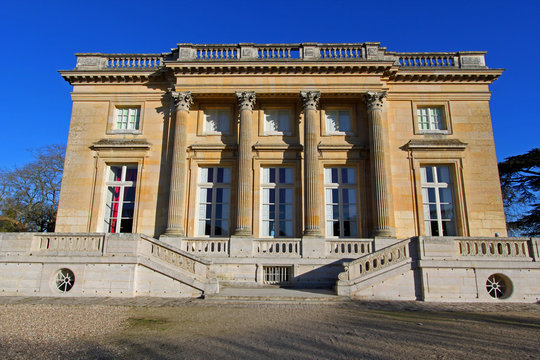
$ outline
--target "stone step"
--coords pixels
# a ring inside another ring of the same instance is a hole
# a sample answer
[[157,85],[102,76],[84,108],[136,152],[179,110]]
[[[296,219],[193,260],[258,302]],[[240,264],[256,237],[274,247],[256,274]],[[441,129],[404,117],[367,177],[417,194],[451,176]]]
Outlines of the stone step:
[[253,287],[223,287],[218,294],[209,295],[205,296],[205,301],[214,303],[241,303],[245,302],[254,303],[265,303],[269,302],[274,303],[333,303],[350,301],[350,298],[336,295],[334,291],[329,289],[305,289],[277,288],[265,287],[261,288]]

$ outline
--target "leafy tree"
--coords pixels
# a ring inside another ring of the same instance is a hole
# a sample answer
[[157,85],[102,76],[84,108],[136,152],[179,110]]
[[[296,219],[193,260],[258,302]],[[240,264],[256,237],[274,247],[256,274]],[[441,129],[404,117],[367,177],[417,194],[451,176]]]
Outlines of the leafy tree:
[[535,148],[525,154],[509,157],[498,164],[508,229],[511,235],[536,236],[540,236],[540,204],[539,200],[540,186],[540,148]]
[[26,165],[8,170],[0,171],[0,231],[28,231],[49,232],[54,231],[64,160],[65,147],[61,145],[49,145],[32,151],[34,159]]

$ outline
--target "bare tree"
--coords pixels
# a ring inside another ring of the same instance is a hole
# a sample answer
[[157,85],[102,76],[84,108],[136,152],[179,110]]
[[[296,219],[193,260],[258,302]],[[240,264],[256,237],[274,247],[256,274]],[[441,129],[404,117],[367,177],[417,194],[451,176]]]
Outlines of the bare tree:
[[49,145],[32,151],[34,160],[24,166],[2,171],[0,175],[0,231],[54,231],[55,222],[63,168],[65,147],[61,145]]

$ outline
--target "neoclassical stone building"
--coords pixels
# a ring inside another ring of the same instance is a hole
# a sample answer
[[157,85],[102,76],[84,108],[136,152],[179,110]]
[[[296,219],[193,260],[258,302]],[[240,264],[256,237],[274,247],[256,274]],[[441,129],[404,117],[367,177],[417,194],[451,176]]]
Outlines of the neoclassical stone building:
[[[52,249],[87,249],[105,254],[141,241],[145,261],[155,255],[163,267],[194,262],[205,269],[204,277],[214,284],[336,286],[339,293],[388,298],[461,299],[476,292],[476,298],[490,299],[477,293],[487,279],[498,284],[523,281],[523,263],[537,265],[538,241],[507,239],[489,108],[490,85],[504,70],[487,68],[483,52],[431,53],[398,53],[388,51],[378,43],[344,44],[271,44],[203,45],[181,44],[164,54],[77,54],[76,68],[59,72],[73,87],[73,106],[56,232],[69,234],[35,241],[33,246],[46,252]],[[136,239],[110,233],[137,233],[140,239],[116,244],[112,239]],[[520,286],[519,298],[528,299],[535,293]],[[205,293],[206,287],[168,276]],[[499,261],[510,257],[511,276]],[[72,233],[101,234],[101,241]],[[472,260],[483,260],[490,255],[497,257],[476,266]],[[134,260],[132,274],[138,273],[139,260]],[[132,278],[131,294],[138,291]]]

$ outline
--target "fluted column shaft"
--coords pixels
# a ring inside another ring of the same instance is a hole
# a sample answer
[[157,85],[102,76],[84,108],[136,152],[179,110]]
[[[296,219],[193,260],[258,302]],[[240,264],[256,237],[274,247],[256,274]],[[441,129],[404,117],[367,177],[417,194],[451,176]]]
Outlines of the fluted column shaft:
[[172,164],[171,171],[170,187],[169,204],[166,235],[174,235],[185,236],[184,222],[186,193],[186,172],[187,168],[186,164],[187,126],[189,110],[193,100],[190,92],[176,92],[172,91],[171,95],[175,105],[175,123]]
[[305,127],[304,152],[305,156],[304,161],[305,195],[305,223],[304,236],[320,236],[320,206],[319,201],[320,195],[318,165],[318,159],[317,140],[318,136],[317,119],[317,105],[320,98],[320,91],[302,91],[300,95],[304,106],[305,122],[304,129]]
[[395,234],[390,222],[390,203],[392,196],[388,178],[387,168],[390,164],[386,150],[388,137],[385,130],[385,120],[383,117],[383,101],[386,96],[386,92],[367,92],[365,98],[368,110],[368,115],[370,126],[370,151],[371,165],[374,193],[374,214],[375,222],[373,232],[373,236],[389,237]]
[[252,117],[256,96],[254,92],[236,92],[240,113],[240,125],[238,155],[238,177],[237,200],[236,225],[234,235],[241,236],[252,236],[252,185],[253,181],[252,166]]

